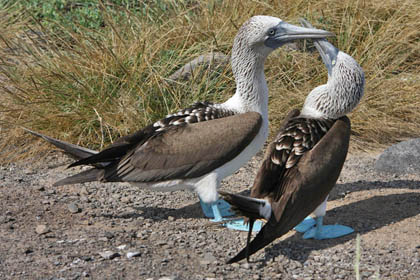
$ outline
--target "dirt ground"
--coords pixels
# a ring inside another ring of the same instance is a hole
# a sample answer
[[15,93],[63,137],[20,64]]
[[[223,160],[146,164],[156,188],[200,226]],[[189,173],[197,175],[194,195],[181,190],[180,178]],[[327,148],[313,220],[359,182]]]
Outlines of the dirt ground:
[[[349,156],[337,185],[330,195],[325,223],[338,223],[354,227],[355,233],[338,239],[317,241],[301,239],[301,234],[292,231],[251,257],[251,263],[242,262],[228,266],[224,263],[245,245],[246,233],[209,225],[209,221],[202,215],[196,194],[186,191],[164,193],[141,190],[127,184],[108,184],[92,183],[80,185],[53,187],[52,183],[79,170],[64,168],[72,160],[53,150],[46,158],[0,166],[0,279],[240,279],[356,279],[353,267],[356,253],[356,234],[361,235],[360,275],[364,279],[402,279],[420,279],[420,174],[399,176],[374,173],[373,166],[378,154],[361,154]],[[223,182],[222,189],[237,192],[249,189],[261,159],[261,154],[247,165]]]

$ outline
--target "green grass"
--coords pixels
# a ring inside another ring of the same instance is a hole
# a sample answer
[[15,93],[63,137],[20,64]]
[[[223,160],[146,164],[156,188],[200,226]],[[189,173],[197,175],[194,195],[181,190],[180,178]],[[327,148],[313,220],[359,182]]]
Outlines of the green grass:
[[[360,246],[361,239],[360,234],[357,234],[356,239],[356,248],[354,265],[355,279],[357,280],[361,280],[362,278],[360,274],[361,268],[361,244]],[[378,280],[380,279],[379,266],[375,271],[373,275],[374,278],[372,279]]]
[[[276,16],[296,24],[299,17],[306,17],[314,26],[335,32],[334,44],[357,59],[365,70],[366,78],[365,96],[356,111],[351,114],[353,132],[352,148],[365,150],[376,149],[405,138],[419,136],[420,126],[420,38],[420,7],[415,0],[399,1],[390,0],[380,1],[215,1],[140,1],[136,4],[132,1],[69,1],[51,0],[47,1],[24,0],[16,2],[2,2],[0,12],[0,146],[4,152],[20,145],[25,152],[39,151],[39,147],[30,150],[32,142],[21,130],[22,126],[68,141],[93,148],[103,147],[118,137],[132,132],[148,123],[189,104],[196,100],[223,101],[233,94],[235,85],[229,66],[210,69],[199,68],[189,80],[170,83],[167,78],[186,63],[199,55],[212,51],[218,51],[228,54],[238,27],[253,14],[266,14]],[[269,57],[266,66],[266,75],[270,92],[270,117],[272,133],[277,130],[285,114],[293,108],[301,108],[308,91],[326,81],[326,70],[316,54],[280,49]]]

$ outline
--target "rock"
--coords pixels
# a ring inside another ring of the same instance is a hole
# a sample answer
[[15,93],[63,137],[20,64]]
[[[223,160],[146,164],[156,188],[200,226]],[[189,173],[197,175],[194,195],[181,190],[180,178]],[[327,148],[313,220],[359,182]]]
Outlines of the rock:
[[28,247],[29,248],[25,248],[24,253],[24,254],[28,255],[26,254],[30,254],[34,252],[33,249]]
[[37,224],[36,230],[35,228],[36,233],[40,235],[45,234],[51,231],[49,229],[47,226],[48,225],[40,224],[38,226]]
[[398,143],[391,146],[384,151],[376,162],[375,165],[375,170],[378,172],[384,172],[396,174],[400,175],[403,174],[407,174],[416,173],[420,172],[420,138],[416,138]]
[[114,238],[115,237],[114,233],[110,232],[106,232],[104,233],[104,237],[105,237],[109,240]]
[[94,259],[90,256],[82,256],[81,259],[86,262],[91,261]]
[[104,252],[100,252],[99,255],[103,258],[109,260],[111,260],[115,258],[120,256],[120,254],[116,252],[110,251],[106,251]]
[[200,261],[200,264],[205,265],[211,264],[212,263],[216,261],[216,258],[210,253],[206,253]]
[[142,254],[138,251],[134,251],[132,252],[128,252],[126,255],[128,259],[135,257],[137,257],[141,255]]
[[68,206],[68,210],[72,213],[74,214],[79,213],[81,209],[80,209],[76,203],[70,203]]
[[159,280],[175,280],[179,279],[175,276],[163,276],[165,277],[160,277]]

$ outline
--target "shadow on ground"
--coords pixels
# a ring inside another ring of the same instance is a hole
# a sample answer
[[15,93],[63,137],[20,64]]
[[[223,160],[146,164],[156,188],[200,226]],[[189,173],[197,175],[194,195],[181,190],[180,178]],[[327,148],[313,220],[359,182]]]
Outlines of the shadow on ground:
[[[355,231],[353,234],[336,239],[318,241],[316,240],[303,240],[300,234],[297,233],[290,237],[282,241],[278,242],[272,247],[265,249],[265,259],[262,260],[263,264],[280,255],[296,260],[302,263],[306,261],[313,250],[320,250],[336,246],[355,238],[356,234],[363,234],[372,231],[417,215],[420,213],[420,193],[414,192],[408,192],[410,193],[385,195],[376,196],[371,198],[335,208],[327,212],[325,219],[325,224],[339,223],[353,227]],[[291,250],[287,247],[298,248],[300,250]]]

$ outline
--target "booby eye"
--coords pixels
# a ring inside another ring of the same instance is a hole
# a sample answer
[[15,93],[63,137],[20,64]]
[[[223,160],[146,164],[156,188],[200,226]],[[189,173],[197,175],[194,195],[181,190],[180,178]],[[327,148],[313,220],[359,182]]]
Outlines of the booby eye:
[[270,28],[268,31],[268,35],[271,36],[273,36],[275,33],[275,29],[274,28]]

